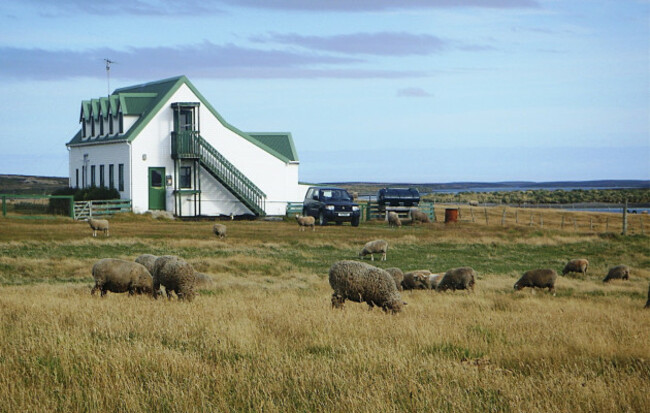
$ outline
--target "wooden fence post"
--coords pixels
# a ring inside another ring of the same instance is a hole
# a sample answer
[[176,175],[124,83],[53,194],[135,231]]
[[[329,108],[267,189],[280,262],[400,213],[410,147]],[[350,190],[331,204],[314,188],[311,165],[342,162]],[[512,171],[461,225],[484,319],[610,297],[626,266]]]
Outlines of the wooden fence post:
[[533,214],[531,214],[530,217],[529,226],[533,226]]
[[540,221],[540,227],[543,228],[544,226],[543,216],[541,213],[539,217]]
[[473,207],[470,207],[471,221],[473,223],[475,222],[474,211],[473,213],[474,209]]
[[606,228],[605,232],[608,232],[609,228],[609,217],[607,217],[606,220]]
[[593,217],[590,217],[590,231],[594,232],[593,231]]
[[565,220],[565,216],[563,214],[561,222],[561,229],[565,228],[564,227]]
[[520,223],[518,221],[518,209],[516,209],[515,212],[515,222],[516,224]]
[[503,226],[505,225],[506,215],[506,208],[503,209],[501,224]]
[[623,228],[622,235],[627,235],[627,217],[628,201],[626,197],[624,204],[623,215]]
[[645,235],[644,226],[644,218],[642,214],[640,217],[641,230],[641,234],[644,235]]
[[486,225],[489,225],[488,214],[487,209],[488,208],[484,207],[484,211],[486,223]]
[[577,222],[575,216],[573,219],[574,229],[574,231],[578,232],[577,231]]

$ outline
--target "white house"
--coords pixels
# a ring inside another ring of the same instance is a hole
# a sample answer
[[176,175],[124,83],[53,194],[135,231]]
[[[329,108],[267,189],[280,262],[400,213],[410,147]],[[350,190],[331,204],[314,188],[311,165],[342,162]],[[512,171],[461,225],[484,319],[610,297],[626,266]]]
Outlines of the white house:
[[117,188],[122,199],[131,199],[134,212],[141,213],[150,210],[167,210],[177,216],[258,215],[285,215],[287,202],[302,202],[305,189],[298,182],[298,156],[290,133],[245,133],[227,123],[185,76],[172,78],[115,90],[110,96],[82,101],[80,118],[81,129],[66,145],[69,151],[69,174],[71,187],[103,186]]

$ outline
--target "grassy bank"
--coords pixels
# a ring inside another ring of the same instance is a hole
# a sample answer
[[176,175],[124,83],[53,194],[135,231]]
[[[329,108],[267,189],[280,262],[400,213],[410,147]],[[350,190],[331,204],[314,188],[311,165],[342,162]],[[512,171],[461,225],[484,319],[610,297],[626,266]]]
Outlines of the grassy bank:
[[[0,411],[485,411],[641,411],[650,405],[650,313],[643,309],[650,279],[650,239],[642,235],[623,237],[613,234],[579,233],[522,225],[505,226],[462,222],[456,225],[433,224],[389,229],[382,223],[369,223],[356,228],[336,225],[300,233],[294,222],[227,222],[229,236],[225,242],[215,239],[209,222],[156,221],[145,217],[125,216],[112,220],[110,238],[92,238],[87,224],[64,219],[36,221],[0,220]],[[463,265],[473,266],[479,274],[476,293],[403,292],[407,308],[393,317],[352,302],[341,311],[331,310],[327,270],[335,260],[354,259],[363,242],[382,237],[390,243],[387,262],[374,262],[381,267],[397,266],[405,270],[426,268],[436,272]],[[92,264],[101,257],[134,258],[142,253],[181,255],[216,281],[191,303],[110,294],[104,299],[90,296]],[[592,262],[586,277],[560,277],[555,298],[545,292],[513,291],[512,286],[523,270],[548,266],[560,271],[568,258],[586,257]],[[601,283],[608,267],[622,263],[632,266],[632,279],[628,282]]]

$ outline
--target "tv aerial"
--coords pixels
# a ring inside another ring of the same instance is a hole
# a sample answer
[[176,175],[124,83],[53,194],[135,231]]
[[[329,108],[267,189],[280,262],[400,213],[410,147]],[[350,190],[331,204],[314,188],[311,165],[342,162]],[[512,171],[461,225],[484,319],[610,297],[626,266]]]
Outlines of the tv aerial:
[[107,95],[111,96],[110,95],[110,65],[113,64],[118,63],[107,58],[104,58],[106,72],[107,78]]

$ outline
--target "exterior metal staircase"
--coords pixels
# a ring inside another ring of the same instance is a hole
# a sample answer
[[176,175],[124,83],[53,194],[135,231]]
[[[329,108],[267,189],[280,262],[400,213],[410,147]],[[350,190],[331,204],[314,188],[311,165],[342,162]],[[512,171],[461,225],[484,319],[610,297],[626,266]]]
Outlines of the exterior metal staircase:
[[257,216],[265,216],[265,209],[266,195],[261,190],[230,162],[201,136],[197,132],[189,131],[183,131],[172,133],[172,156],[178,159],[198,158],[201,166],[207,171],[249,209]]

